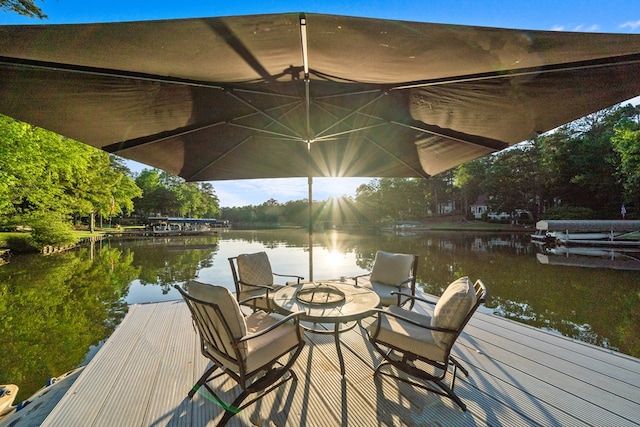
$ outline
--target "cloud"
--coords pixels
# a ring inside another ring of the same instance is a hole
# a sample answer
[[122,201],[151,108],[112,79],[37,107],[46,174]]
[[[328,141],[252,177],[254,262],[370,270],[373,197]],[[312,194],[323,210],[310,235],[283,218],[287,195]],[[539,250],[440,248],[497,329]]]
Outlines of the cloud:
[[640,20],[636,21],[629,21],[620,25],[620,28],[629,28],[633,30],[640,28]]
[[576,26],[571,29],[567,29],[567,27],[562,25],[557,25],[552,26],[551,31],[562,31],[585,32],[596,32],[600,30],[600,26],[597,24],[593,24],[588,26],[585,24],[580,24]]

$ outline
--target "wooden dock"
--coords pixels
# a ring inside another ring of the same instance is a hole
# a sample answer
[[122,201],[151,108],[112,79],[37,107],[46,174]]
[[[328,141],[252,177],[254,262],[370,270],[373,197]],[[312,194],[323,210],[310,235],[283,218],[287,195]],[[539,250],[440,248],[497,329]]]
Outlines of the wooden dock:
[[[519,324],[493,315],[477,312],[455,345],[453,354],[469,368],[470,376],[457,378],[455,389],[469,409],[465,413],[448,399],[388,379],[372,378],[373,367],[380,359],[357,328],[341,335],[347,376],[341,377],[335,346],[330,336],[307,334],[308,344],[295,365],[298,382],[291,382],[250,406],[231,420],[230,426],[530,426],[640,426],[640,360]],[[199,346],[186,305],[180,301],[131,306],[125,319],[85,369],[44,422],[43,426],[214,426],[223,410],[201,389],[191,402],[185,396],[208,363],[199,351]],[[220,380],[219,388],[227,391],[225,396],[230,402],[237,391],[231,382]]]

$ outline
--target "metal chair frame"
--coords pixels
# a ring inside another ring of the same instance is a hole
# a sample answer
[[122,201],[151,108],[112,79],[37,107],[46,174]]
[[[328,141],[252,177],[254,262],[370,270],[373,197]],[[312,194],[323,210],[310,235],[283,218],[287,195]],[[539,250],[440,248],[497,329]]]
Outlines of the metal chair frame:
[[[305,345],[304,338],[299,323],[299,317],[302,312],[293,313],[285,317],[268,327],[256,333],[239,338],[234,338],[230,327],[218,305],[195,298],[178,286],[175,286],[187,304],[191,313],[194,326],[200,336],[201,353],[213,363],[197,381],[187,395],[190,400],[203,385],[226,411],[218,426],[224,426],[234,415],[266,394],[274,390],[291,379],[297,382],[297,376],[291,368]],[[243,344],[261,336],[291,321],[295,324],[298,337],[298,344],[288,348],[283,348],[274,359],[252,371],[247,371],[246,364],[240,349]],[[229,376],[241,387],[242,391],[231,404],[226,404],[207,383],[225,374]],[[239,368],[237,372],[231,369],[223,362],[225,359],[234,361]],[[291,353],[285,365],[280,363],[279,359],[288,353]],[[223,328],[216,328],[213,316],[216,316]],[[228,342],[234,352],[229,352],[224,345],[216,345]],[[258,393],[256,397],[248,401],[244,402],[249,395]],[[220,368],[221,372],[215,373]]]
[[[452,399],[465,412],[467,407],[454,392],[455,380],[459,368],[467,378],[470,373],[457,360],[450,355],[452,347],[468,322],[479,306],[486,301],[487,291],[483,281],[477,280],[474,285],[476,296],[476,302],[471,308],[457,329],[445,329],[422,324],[403,316],[381,309],[377,309],[378,316],[390,316],[424,329],[448,333],[454,335],[442,360],[433,360],[413,352],[409,349],[400,348],[389,343],[378,341],[377,337],[380,331],[380,319],[376,322],[377,326],[370,331],[368,336],[369,340],[376,350],[385,358],[375,369],[374,376],[381,374]],[[389,373],[381,371],[386,366],[392,366],[412,377],[423,381],[421,383]],[[419,360],[435,368],[434,375],[415,366],[414,360]],[[433,305],[437,303],[414,295],[402,294],[408,298]],[[452,369],[452,377],[450,387],[444,381],[450,366]],[[400,355],[400,359],[397,359],[396,353]]]

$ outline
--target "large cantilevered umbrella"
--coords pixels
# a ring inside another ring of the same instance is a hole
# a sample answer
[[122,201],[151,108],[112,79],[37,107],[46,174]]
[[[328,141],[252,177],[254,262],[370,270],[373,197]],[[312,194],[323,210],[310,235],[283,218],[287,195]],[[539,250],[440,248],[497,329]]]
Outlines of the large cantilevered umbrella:
[[314,176],[427,177],[533,137],[568,122],[640,94],[640,35],[551,32],[447,25],[298,13],[177,20],[69,25],[0,26],[0,112],[91,145],[161,169],[191,181]]
[[640,35],[550,32],[447,25],[299,13],[138,22],[71,25],[0,26],[0,112],[91,145],[161,169],[191,181],[255,178],[324,176],[398,177],[429,176],[533,137],[575,119],[640,94]]

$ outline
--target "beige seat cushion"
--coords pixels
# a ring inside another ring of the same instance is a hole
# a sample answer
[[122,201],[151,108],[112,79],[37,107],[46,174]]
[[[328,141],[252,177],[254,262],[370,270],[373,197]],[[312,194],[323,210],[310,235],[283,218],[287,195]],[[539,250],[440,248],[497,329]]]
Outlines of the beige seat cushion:
[[[421,328],[396,318],[380,314],[378,321],[380,324],[380,331],[377,340],[383,343],[389,344],[397,348],[425,357],[429,359],[443,362],[446,357],[446,352],[440,347],[436,345],[432,333],[429,329]],[[431,316],[419,314],[396,306],[392,306],[386,309],[386,310],[417,322],[424,325],[429,326],[431,322]],[[375,321],[369,328],[370,334],[374,332],[377,324]]]
[[[251,372],[280,357],[285,354],[299,343],[298,336],[295,325],[291,322],[279,326],[273,330],[260,337],[248,341],[246,365],[247,372]],[[248,336],[257,333],[267,328],[278,321],[278,317],[272,314],[268,314],[262,311],[257,311],[246,318],[248,330]],[[301,330],[300,336],[304,336]]]
[[370,279],[371,282],[378,282],[384,285],[395,285],[407,279],[411,274],[411,268],[414,256],[409,254],[397,254],[381,251],[377,251]]
[[[271,265],[266,252],[260,252],[252,254],[242,254],[237,257],[238,273],[240,281],[247,284],[264,285],[270,286],[273,285],[273,275]],[[241,288],[242,291],[246,290]]]
[[[476,302],[476,296],[473,284],[468,277],[462,277],[451,283],[447,288],[438,301],[434,309],[431,321],[431,326],[436,327],[452,329],[458,330],[462,322]],[[434,331],[433,334],[436,344],[445,349],[450,345],[454,337],[451,333],[440,332]]]

